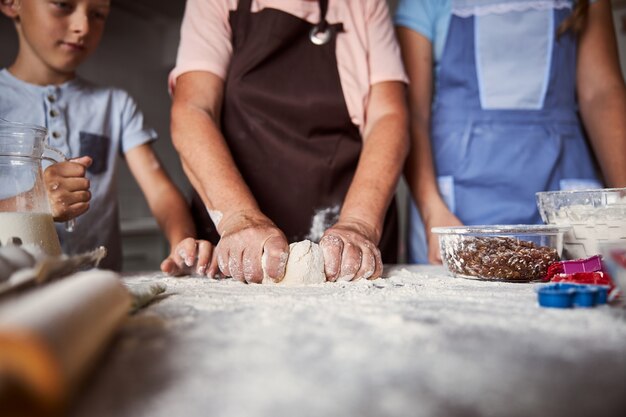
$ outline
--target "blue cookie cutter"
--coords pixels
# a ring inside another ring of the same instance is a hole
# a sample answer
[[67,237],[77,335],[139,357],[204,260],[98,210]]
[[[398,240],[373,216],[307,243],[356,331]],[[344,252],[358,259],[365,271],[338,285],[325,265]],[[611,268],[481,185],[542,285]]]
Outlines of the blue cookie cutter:
[[601,304],[606,304],[608,296],[608,288],[604,286],[595,285],[564,283],[553,283],[541,287],[537,290],[538,296],[538,302],[540,306],[552,308],[571,308],[573,307],[586,308],[594,307]]

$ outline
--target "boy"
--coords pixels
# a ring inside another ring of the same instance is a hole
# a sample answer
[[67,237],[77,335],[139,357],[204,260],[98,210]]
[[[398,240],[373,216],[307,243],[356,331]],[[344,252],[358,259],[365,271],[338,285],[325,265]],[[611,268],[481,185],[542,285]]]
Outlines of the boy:
[[0,7],[3,13],[14,21],[19,41],[18,55],[12,65],[0,71],[0,116],[8,120],[45,126],[49,130],[50,144],[75,159],[50,166],[44,174],[53,216],[59,222],[79,216],[74,231],[70,235],[60,223],[57,228],[64,252],[70,254],[87,251],[101,245],[107,246],[108,255],[100,267],[121,270],[121,247],[115,179],[117,151],[122,152],[154,215],[170,243],[173,252],[160,266],[164,272],[174,275],[184,273],[194,265],[198,274],[206,274],[213,247],[206,241],[195,241],[195,229],[183,196],[167,176],[150,144],[156,137],[156,132],[143,126],[143,117],[132,98],[122,90],[97,86],[77,77],[76,69],[95,50],[101,39],[111,0],[0,0]]

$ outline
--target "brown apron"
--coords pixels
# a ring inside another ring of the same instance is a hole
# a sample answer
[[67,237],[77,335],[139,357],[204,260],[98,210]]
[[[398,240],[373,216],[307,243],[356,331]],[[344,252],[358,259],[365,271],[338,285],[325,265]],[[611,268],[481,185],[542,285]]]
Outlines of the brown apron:
[[[221,129],[238,168],[261,209],[285,234],[289,242],[304,240],[310,232],[314,215],[320,210],[341,206],[356,170],[362,144],[359,129],[352,122],[346,106],[338,71],[336,56],[336,38],[343,30],[342,24],[328,24],[325,19],[328,0],[320,0],[321,20],[315,25],[280,10],[267,8],[251,13],[251,0],[241,0],[236,11],[230,13],[233,53],[225,85]],[[397,216],[394,201],[386,216],[383,236],[379,245],[386,263],[397,262]],[[219,238],[199,196],[195,194],[191,205],[199,237],[216,242]]]

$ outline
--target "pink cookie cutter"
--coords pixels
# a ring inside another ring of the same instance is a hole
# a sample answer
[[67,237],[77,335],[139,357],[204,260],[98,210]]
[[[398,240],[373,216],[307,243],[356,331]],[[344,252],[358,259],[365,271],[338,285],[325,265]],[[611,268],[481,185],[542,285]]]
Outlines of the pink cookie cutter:
[[560,262],[563,268],[563,274],[572,274],[582,272],[597,272],[601,271],[604,272],[601,257],[600,255],[596,255],[586,259],[581,259],[565,261]]

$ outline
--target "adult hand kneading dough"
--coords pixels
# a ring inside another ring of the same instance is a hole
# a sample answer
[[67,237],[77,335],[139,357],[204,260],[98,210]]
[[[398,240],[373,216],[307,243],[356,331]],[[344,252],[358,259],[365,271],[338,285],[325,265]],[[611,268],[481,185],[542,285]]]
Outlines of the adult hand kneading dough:
[[[289,247],[289,254],[286,265],[284,278],[277,284],[284,285],[301,285],[322,283],[326,281],[326,277],[324,271],[324,260],[322,251],[319,245],[308,240],[292,243]],[[267,275],[266,268],[266,254],[262,255],[263,284],[274,283],[274,281]]]

